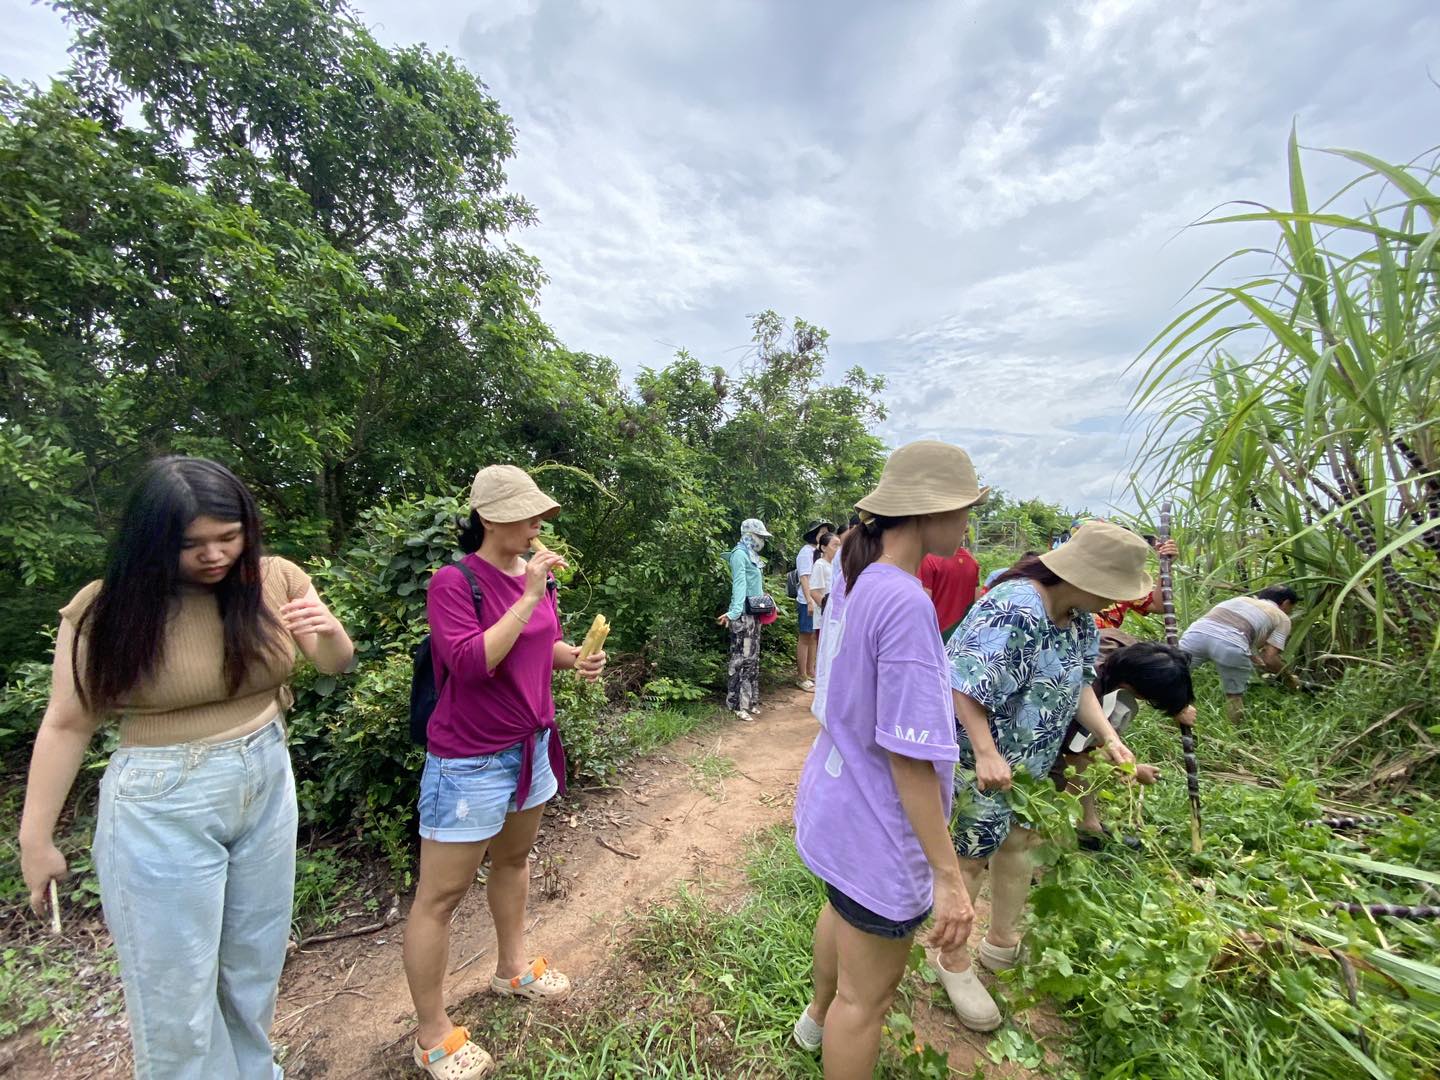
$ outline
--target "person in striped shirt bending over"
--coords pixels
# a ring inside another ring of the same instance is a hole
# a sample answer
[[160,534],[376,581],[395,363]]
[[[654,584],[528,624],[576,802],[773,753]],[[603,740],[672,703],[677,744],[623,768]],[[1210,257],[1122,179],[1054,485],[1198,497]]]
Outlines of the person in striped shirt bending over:
[[[1278,675],[1284,672],[1283,650],[1291,629],[1291,615],[1299,602],[1299,595],[1289,586],[1275,585],[1263,589],[1253,596],[1239,596],[1221,602],[1189,627],[1179,641],[1180,648],[1190,655],[1193,666],[1208,661],[1215,663],[1226,698],[1227,712],[1233,723],[1243,719],[1243,696],[1253,668],[1260,667]],[[1287,681],[1295,685],[1294,675],[1287,675]]]

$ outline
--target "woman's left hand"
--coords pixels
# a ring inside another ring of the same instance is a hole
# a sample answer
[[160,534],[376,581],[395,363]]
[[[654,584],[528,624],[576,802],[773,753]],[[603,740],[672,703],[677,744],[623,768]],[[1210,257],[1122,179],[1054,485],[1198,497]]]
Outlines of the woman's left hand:
[[594,682],[602,676],[607,660],[607,655],[604,651],[600,651],[583,660],[577,658],[576,669],[582,677],[588,681]]
[[1174,540],[1169,538],[1160,542],[1155,549],[1157,556],[1165,558],[1176,558],[1179,554],[1178,546]]
[[343,626],[319,597],[313,593],[288,603],[280,609],[280,616],[285,629],[294,637],[313,635],[321,637],[330,637],[343,632]]

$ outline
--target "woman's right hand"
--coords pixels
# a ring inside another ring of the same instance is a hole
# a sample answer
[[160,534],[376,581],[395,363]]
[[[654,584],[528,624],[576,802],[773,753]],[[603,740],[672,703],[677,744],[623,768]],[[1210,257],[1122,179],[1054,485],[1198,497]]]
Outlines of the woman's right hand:
[[962,946],[968,939],[975,917],[974,909],[963,880],[957,868],[953,873],[937,874],[935,878],[934,891],[933,925],[929,934],[929,944],[943,952]]
[[21,866],[23,878],[29,891],[30,905],[35,914],[43,917],[48,913],[49,901],[49,883],[53,880],[62,880],[68,876],[67,861],[51,840],[44,844],[33,848],[22,846],[21,857]]
[[1012,773],[1009,763],[997,752],[979,753],[976,758],[976,775],[977,785],[980,791],[1006,791],[1012,787]]
[[566,565],[564,559],[553,552],[548,551],[531,556],[526,566],[525,577],[525,596],[538,602],[544,598],[551,572],[557,567]]
[[727,629],[730,625],[730,618],[727,613],[722,613],[717,619],[717,624]]

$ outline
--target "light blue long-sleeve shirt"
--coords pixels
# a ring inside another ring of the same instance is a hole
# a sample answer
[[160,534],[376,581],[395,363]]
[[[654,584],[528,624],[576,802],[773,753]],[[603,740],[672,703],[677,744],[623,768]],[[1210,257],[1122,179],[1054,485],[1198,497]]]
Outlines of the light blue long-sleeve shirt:
[[763,595],[763,582],[760,568],[750,550],[743,543],[738,545],[729,553],[729,560],[732,576],[732,589],[729,608],[727,614],[732,621],[737,620],[744,614],[745,601],[747,597]]

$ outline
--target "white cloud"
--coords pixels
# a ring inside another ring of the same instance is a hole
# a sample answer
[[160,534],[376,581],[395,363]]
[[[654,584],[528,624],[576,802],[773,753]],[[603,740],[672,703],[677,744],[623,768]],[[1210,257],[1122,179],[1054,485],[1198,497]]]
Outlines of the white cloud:
[[[462,57],[516,119],[519,152],[510,180],[538,208],[542,224],[516,239],[541,259],[549,278],[542,311],[570,347],[612,355],[626,372],[664,362],[677,345],[730,367],[750,338],[746,315],[767,307],[828,327],[837,370],[860,361],[890,378],[888,439],[940,436],[969,447],[989,479],[1017,493],[1097,506],[1124,494],[1133,440],[1115,429],[1134,382],[1125,370],[1212,261],[1264,235],[1260,230],[1183,228],[1228,198],[1286,201],[1284,141],[1293,120],[1309,145],[1351,145],[1403,161],[1426,147],[1416,116],[1434,114],[1428,47],[1440,37],[1440,12],[1427,0],[1355,8],[1290,0],[1259,6],[1206,0],[1185,7],[1160,0],[1098,0],[1077,4],[1001,4],[972,0],[813,4],[504,0],[457,4],[428,0],[362,0],[364,17],[383,41],[424,42]],[[62,65],[65,35],[51,10],[10,3],[18,9],[0,56],[6,74],[35,78]],[[1347,166],[1320,156],[1307,163],[1313,190],[1330,190]]]

